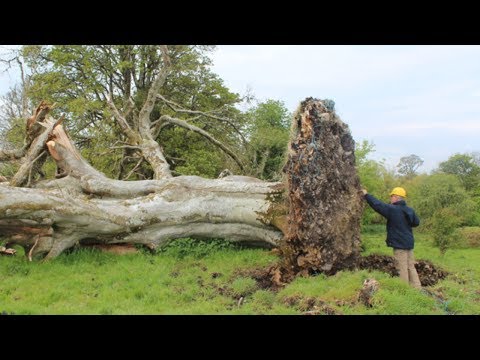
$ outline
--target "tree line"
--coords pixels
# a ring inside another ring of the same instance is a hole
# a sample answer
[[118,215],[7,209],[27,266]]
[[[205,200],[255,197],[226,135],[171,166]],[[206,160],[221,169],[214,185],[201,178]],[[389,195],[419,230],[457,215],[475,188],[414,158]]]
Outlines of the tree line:
[[[419,156],[414,154],[402,157],[396,169],[388,169],[383,162],[369,159],[375,147],[371,142],[364,141],[357,145],[357,165],[362,183],[371,191],[387,202],[390,189],[399,185],[407,189],[408,194],[407,203],[415,208],[422,221],[420,230],[432,233],[435,243],[443,254],[450,247],[460,240],[461,236],[460,228],[480,226],[480,157],[478,152],[459,154],[453,154],[429,173],[419,173],[418,169],[423,162]],[[370,209],[366,209],[363,219],[363,224],[368,225],[380,223],[384,220]],[[480,236],[480,231],[476,231]]]

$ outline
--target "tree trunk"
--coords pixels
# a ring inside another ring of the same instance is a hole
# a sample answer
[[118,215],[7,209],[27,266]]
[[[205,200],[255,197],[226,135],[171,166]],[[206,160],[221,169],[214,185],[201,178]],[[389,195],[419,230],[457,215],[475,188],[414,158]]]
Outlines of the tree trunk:
[[282,193],[282,184],[268,183],[251,178],[228,177],[216,180],[209,180],[194,176],[185,176],[162,180],[126,182],[106,179],[79,179],[69,176],[64,178],[43,183],[40,189],[21,188],[0,184],[0,232],[11,242],[24,246],[27,253],[36,245],[32,255],[47,254],[47,258],[55,257],[66,249],[84,241],[100,243],[140,243],[155,247],[170,239],[181,237],[225,238],[229,240],[273,246],[278,246],[283,234],[271,224],[274,203],[269,199]]

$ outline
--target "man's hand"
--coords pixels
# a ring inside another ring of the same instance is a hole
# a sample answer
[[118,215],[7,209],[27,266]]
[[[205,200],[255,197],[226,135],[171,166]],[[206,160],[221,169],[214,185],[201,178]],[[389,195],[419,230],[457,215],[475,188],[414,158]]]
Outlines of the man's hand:
[[367,190],[364,188],[362,188],[361,191],[364,197],[366,194],[368,194]]

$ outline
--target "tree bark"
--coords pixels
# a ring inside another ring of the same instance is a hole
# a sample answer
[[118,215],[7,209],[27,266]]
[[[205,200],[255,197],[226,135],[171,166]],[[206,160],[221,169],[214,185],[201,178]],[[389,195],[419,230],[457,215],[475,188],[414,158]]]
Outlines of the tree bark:
[[156,247],[169,240],[180,237],[218,237],[236,241],[268,246],[278,246],[283,234],[271,224],[275,205],[270,198],[280,195],[283,190],[281,184],[268,183],[248,178],[227,177],[222,179],[209,180],[194,176],[185,176],[162,180],[126,182],[107,179],[92,179],[86,174],[82,180],[71,176],[42,183],[39,189],[18,188],[0,184],[0,232],[10,242],[23,245],[27,254],[37,240],[33,255],[46,254],[48,259],[56,256],[66,249],[86,240],[102,243],[129,243],[152,244]]
[[0,149],[0,161],[10,161],[20,159],[25,155],[25,149]]
[[[50,121],[48,124],[43,122],[51,108],[47,103],[43,102],[37,107],[35,114],[27,120],[26,129],[26,140],[24,148],[27,154],[22,158],[21,165],[19,169],[10,182],[11,186],[17,186],[30,185],[31,179],[40,168],[46,160],[46,156],[44,156],[46,142],[48,137],[56,124],[54,121]],[[57,122],[61,123],[62,119]],[[46,128],[45,132],[42,128]]]

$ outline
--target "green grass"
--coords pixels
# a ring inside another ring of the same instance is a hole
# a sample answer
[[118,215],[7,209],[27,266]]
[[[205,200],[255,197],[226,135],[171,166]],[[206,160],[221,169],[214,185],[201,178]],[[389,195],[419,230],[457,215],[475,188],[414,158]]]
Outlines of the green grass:
[[[301,314],[309,310],[324,309],[340,314],[480,314],[480,248],[449,249],[443,257],[431,244],[431,239],[426,234],[416,234],[415,258],[429,260],[451,273],[448,278],[429,288],[430,294],[413,289],[399,279],[378,271],[342,271],[329,278],[323,275],[307,278],[298,278],[279,292],[274,292],[258,288],[254,280],[239,273],[240,270],[267,266],[277,261],[277,257],[267,250],[257,249],[244,249],[212,243],[196,245],[189,240],[171,246],[155,255],[143,253],[119,256],[92,250],[84,250],[62,255],[50,263],[28,262],[20,253],[15,257],[0,256],[0,312],[20,314]],[[385,233],[373,230],[364,232],[362,236],[364,255],[375,253],[391,255],[392,250],[384,245]],[[366,278],[375,278],[380,284],[379,290],[373,295],[370,306],[366,306],[356,298]],[[191,253],[186,252],[183,246],[187,247]]]

